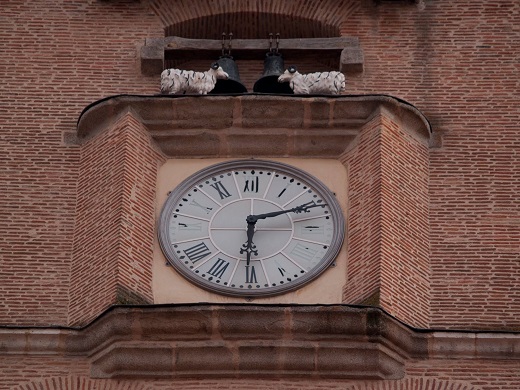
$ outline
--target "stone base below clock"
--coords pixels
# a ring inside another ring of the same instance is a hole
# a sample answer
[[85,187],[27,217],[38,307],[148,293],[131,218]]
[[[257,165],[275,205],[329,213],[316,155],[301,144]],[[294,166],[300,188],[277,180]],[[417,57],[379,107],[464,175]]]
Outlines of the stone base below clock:
[[394,380],[409,377],[411,364],[453,364],[456,360],[470,366],[474,361],[487,365],[512,363],[520,360],[520,335],[513,332],[468,332],[419,330],[406,326],[380,309],[367,307],[340,305],[199,305],[154,305],[111,308],[87,327],[74,329],[59,327],[37,328],[0,328],[0,344],[7,352],[4,363],[11,361],[48,365],[50,372],[55,368],[54,363],[65,357],[69,363],[90,371],[90,378],[133,380],[195,379],[200,380],[223,378],[256,379],[310,379]]
[[377,309],[335,306],[188,305],[139,308],[119,308],[92,325],[87,333],[95,338],[100,329],[109,329],[113,340],[92,351],[91,374],[92,378],[141,378],[145,377],[162,378],[260,377],[279,378],[296,377],[327,378],[396,379],[404,377],[404,361],[410,354],[410,332]]

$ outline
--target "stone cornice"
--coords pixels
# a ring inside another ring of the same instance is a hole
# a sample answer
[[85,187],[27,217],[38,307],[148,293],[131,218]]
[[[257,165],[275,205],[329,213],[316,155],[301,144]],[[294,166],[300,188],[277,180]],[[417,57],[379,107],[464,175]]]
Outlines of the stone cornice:
[[432,331],[411,329],[377,308],[339,305],[322,306],[316,305],[199,305],[171,305],[124,307],[113,307],[84,329],[0,327],[0,355],[29,356],[45,355],[82,356],[90,360],[92,377],[103,378],[153,377],[162,378],[195,377],[231,377],[266,376],[279,378],[294,376],[331,378],[396,379],[404,377],[404,362],[409,359],[481,359],[520,360],[520,333]]
[[254,156],[272,157],[295,156],[337,158],[350,147],[364,125],[376,115],[385,115],[400,123],[401,127],[426,144],[430,140],[431,130],[428,120],[414,106],[402,100],[386,95],[338,96],[290,96],[251,94],[233,96],[206,95],[202,96],[142,96],[122,95],[110,97],[91,104],[83,112],[78,120],[77,137],[82,142],[109,128],[120,116],[129,112],[147,128],[152,138],[166,156],[179,158],[186,157],[241,157]]

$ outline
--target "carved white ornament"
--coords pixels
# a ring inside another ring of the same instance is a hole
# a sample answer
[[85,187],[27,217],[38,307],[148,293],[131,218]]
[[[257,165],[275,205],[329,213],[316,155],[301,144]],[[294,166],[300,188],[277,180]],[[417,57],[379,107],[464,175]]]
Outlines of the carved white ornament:
[[278,79],[279,83],[289,82],[291,88],[295,94],[341,94],[345,89],[345,77],[342,73],[337,71],[323,72],[319,72],[304,74],[298,72],[295,66],[290,66]]
[[173,68],[164,70],[161,74],[161,93],[166,94],[198,94],[205,95],[209,92],[214,89],[217,79],[228,79],[228,74],[215,62],[208,71],[200,72],[176,69]]

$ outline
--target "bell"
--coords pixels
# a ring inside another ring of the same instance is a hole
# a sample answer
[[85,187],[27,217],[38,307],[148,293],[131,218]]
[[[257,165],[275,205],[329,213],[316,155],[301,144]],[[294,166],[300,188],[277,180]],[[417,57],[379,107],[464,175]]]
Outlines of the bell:
[[278,78],[285,70],[283,57],[277,52],[269,51],[266,55],[264,62],[264,71],[262,77],[255,82],[253,89],[254,92],[277,94],[293,94],[293,90],[290,88],[289,83],[279,83]]
[[214,88],[209,94],[223,94],[246,93],[247,91],[246,87],[242,83],[240,79],[238,67],[236,63],[233,58],[229,55],[223,55],[216,61],[229,76],[228,80],[218,79]]

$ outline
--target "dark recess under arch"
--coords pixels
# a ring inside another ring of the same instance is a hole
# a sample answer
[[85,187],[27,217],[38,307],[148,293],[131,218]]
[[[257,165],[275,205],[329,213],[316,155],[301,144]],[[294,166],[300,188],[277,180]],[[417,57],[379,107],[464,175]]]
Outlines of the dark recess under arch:
[[255,39],[266,38],[270,32],[275,33],[280,33],[281,38],[313,38],[340,37],[339,27],[316,20],[294,16],[261,12],[240,12],[238,13],[230,13],[210,15],[192,19],[171,25],[165,28],[165,36],[181,36],[186,38],[201,39],[220,39],[222,32],[228,33],[232,32],[234,37],[238,39]]

